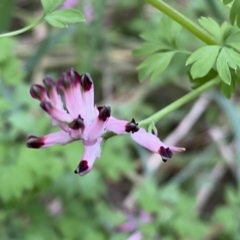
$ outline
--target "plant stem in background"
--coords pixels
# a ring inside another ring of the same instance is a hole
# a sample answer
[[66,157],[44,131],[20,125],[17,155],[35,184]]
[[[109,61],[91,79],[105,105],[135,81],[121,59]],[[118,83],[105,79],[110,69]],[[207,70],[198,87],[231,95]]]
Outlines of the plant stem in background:
[[179,12],[177,11],[166,3],[160,0],[145,0],[148,2],[157,9],[165,14],[178,23],[183,27],[191,32],[191,33],[204,42],[208,45],[217,45],[217,43],[201,28],[189,19]]
[[151,116],[139,122],[139,125],[142,126],[151,124],[153,122],[157,122],[168,114],[177,109],[183,105],[187,103],[195,98],[208,89],[221,82],[222,81],[218,78],[216,78],[212,80],[197,88],[182,97],[169,105]]
[[0,38],[3,37],[9,37],[18,35],[23,33],[33,28],[38,25],[44,21],[44,17],[43,15],[40,19],[33,23],[21,29],[14,31],[2,34],[0,34]]

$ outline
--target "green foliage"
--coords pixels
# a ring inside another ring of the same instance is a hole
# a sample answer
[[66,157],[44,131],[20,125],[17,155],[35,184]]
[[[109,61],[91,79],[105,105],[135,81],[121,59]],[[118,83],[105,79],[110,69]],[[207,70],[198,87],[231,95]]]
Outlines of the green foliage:
[[232,25],[236,22],[237,26],[240,27],[240,2],[238,0],[234,0],[232,5],[231,7],[230,14],[229,18]]
[[219,55],[217,59],[216,67],[218,71],[218,73],[220,77],[226,84],[230,85],[231,83],[231,78],[230,69],[237,71],[240,66],[240,54],[231,49],[224,47],[221,50]]
[[[215,79],[218,75],[218,73],[213,69],[211,69],[205,76],[198,78],[194,78],[190,75],[192,74],[189,74],[190,80],[193,85],[192,86],[193,89],[197,88],[202,85],[213,79]],[[222,83],[224,83],[223,81]]]
[[237,26],[240,27],[240,2],[237,0],[223,0],[223,4],[227,5],[230,4],[231,4],[230,6],[230,10],[229,19],[232,25],[234,25],[236,23]]
[[[20,198],[30,190],[38,186],[42,182],[47,182],[58,177],[62,174],[63,168],[63,164],[53,155],[49,155],[47,152],[39,151],[35,153],[33,159],[31,157],[31,150],[25,148],[17,149],[20,147],[13,147],[12,149],[18,157],[17,161],[13,158],[16,156],[8,156],[6,153],[1,156],[2,159],[7,159],[13,164],[7,163],[4,164],[1,169],[0,184],[0,198],[5,202],[13,200]],[[51,158],[51,161],[48,159]],[[5,184],[8,183],[8,185]]]
[[138,68],[139,72],[139,77],[140,81],[143,80],[148,79],[146,78],[150,75],[152,80],[157,78],[168,66],[171,60],[175,53],[176,52],[170,51],[169,52],[157,53],[156,53],[149,57],[141,64],[140,64]]
[[4,82],[10,84],[19,83],[23,77],[23,72],[21,68],[20,67],[20,63],[19,59],[15,56],[14,50],[16,43],[13,39],[7,38],[1,38],[0,41],[0,78],[4,80]]
[[223,3],[226,5],[232,2],[234,0],[223,0]]
[[106,177],[116,181],[119,180],[122,174],[127,174],[133,171],[133,162],[132,162],[128,151],[122,151],[123,149],[127,149],[128,147],[128,143],[124,137],[113,137],[106,141],[103,148],[102,154],[101,161],[97,162],[98,165],[101,170],[101,171]]
[[48,14],[52,12],[66,0],[41,0],[42,6],[45,14]]
[[63,10],[58,10],[50,13],[46,15],[45,20],[51,25],[55,27],[62,28],[67,27],[67,23],[71,23],[84,22],[85,20],[84,16],[80,11],[73,9],[61,9]]
[[239,237],[238,229],[239,225],[239,213],[240,195],[240,191],[231,187],[228,187],[226,191],[226,204],[218,208],[212,217],[212,221],[214,225],[218,226],[220,230],[218,234],[217,235],[218,237],[223,236],[226,238],[230,238],[234,240],[237,240]]
[[226,23],[223,23],[220,27],[212,18],[204,18],[202,17],[199,21],[202,26],[211,34],[219,45],[204,46],[196,50],[187,60],[186,65],[192,64],[190,72],[192,79],[194,79],[195,86],[199,86],[203,84],[217,76],[213,73],[216,72],[222,81],[221,86],[221,90],[222,94],[229,98],[235,91],[235,83],[239,81],[236,73],[239,71],[240,63],[240,53],[239,55],[240,46],[237,41],[240,31],[235,27],[233,27]]
[[214,37],[215,37],[216,40],[219,40],[221,37],[221,29],[217,22],[214,21],[214,19],[205,17],[201,17],[198,21],[199,21],[200,25],[205,29]]
[[[207,82],[217,77],[218,77],[222,80],[221,89],[222,94],[228,98],[235,92],[235,87],[239,80],[238,74],[240,65],[240,48],[239,41],[240,31],[237,27],[232,26],[225,22],[220,26],[216,21],[211,18],[202,17],[199,20],[200,25],[211,35],[216,42],[215,45],[204,46],[199,48],[189,56],[186,62],[186,66],[191,64],[190,73],[190,79],[194,84],[194,88],[198,87]],[[150,31],[140,36],[145,40],[140,49],[134,51],[134,56],[139,56],[150,55],[138,66],[140,80],[145,80],[149,75],[152,79],[156,79],[168,66],[175,54],[179,52],[186,53],[186,51],[181,50],[178,43],[180,27],[176,24],[171,22],[170,18],[162,17],[160,24],[161,31]]]
[[186,65],[192,64],[192,66],[190,72],[193,79],[203,77],[208,74],[215,64],[220,48],[219,46],[205,46],[201,48],[200,48],[193,53],[188,59],[186,63]]
[[4,1],[6,0],[0,2],[0,13],[1,17],[0,28],[0,33],[3,32],[7,31],[7,30],[9,27],[11,19],[15,1],[13,0]]
[[177,52],[181,52],[180,48],[178,47],[177,38],[180,32],[181,28],[178,24],[172,21],[167,17],[163,17],[160,22],[157,29],[154,29],[143,34],[141,36],[145,41],[139,49],[133,51],[133,56],[142,56],[149,55],[138,67],[139,73],[139,77],[140,81],[146,80],[150,76],[151,80],[157,79],[162,72],[167,68],[171,60]]
[[[198,219],[197,215],[191,210],[194,206],[194,199],[179,190],[175,185],[171,185],[164,187],[157,187],[153,181],[149,180],[150,181],[146,181],[135,190],[135,196],[139,205],[145,210],[154,214],[155,218],[154,222],[158,225],[154,227],[157,228],[162,233],[161,236],[166,237],[174,237],[174,239],[183,239],[187,237],[191,239],[203,239],[207,232],[208,228],[206,224]],[[189,229],[189,224],[191,226]]]

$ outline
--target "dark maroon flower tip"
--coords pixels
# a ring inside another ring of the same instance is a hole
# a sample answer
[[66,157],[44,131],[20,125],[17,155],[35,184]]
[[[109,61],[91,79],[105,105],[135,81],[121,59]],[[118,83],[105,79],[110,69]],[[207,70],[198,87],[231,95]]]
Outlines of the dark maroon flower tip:
[[159,154],[162,156],[163,160],[163,161],[167,159],[167,158],[171,158],[173,155],[173,154],[169,147],[165,148],[162,146],[159,148]]
[[103,106],[99,106],[101,107],[98,107],[99,112],[99,116],[98,117],[100,120],[105,121],[110,117],[111,113],[111,108],[109,107]]
[[63,84],[65,88],[69,88],[71,85],[73,81],[72,82],[71,76],[70,76],[66,73],[64,73],[63,76]]
[[167,158],[162,157],[162,161],[165,162],[167,162]]
[[139,130],[138,123],[137,124],[134,118],[129,122],[128,122],[125,128],[125,131],[128,132],[132,132],[133,133],[138,131]]
[[84,119],[79,115],[77,119],[74,120],[70,123],[68,125],[71,129],[76,130],[80,129],[84,129],[85,125],[84,124]]
[[87,170],[89,168],[88,163],[86,160],[82,160],[79,164],[77,168],[74,172],[76,174],[80,174]]
[[26,144],[28,148],[33,148],[37,149],[42,147],[44,144],[44,140],[43,138],[39,138],[35,136],[32,135],[27,138],[27,142]]
[[45,111],[48,112],[50,112],[50,111],[52,107],[51,103],[46,101],[44,101],[40,103],[40,107]]
[[30,93],[33,98],[42,101],[44,97],[44,94],[46,94],[46,89],[42,86],[38,84],[33,84],[30,89]]
[[59,80],[58,81],[58,87],[61,89],[69,89],[71,85],[72,81],[70,76],[66,73],[63,73],[63,74]]
[[93,83],[89,74],[85,73],[87,74],[83,74],[81,77],[81,84],[83,91],[89,91],[91,88]]
[[55,86],[56,88],[56,84],[51,77],[47,77],[43,79],[43,84],[44,82],[45,88],[48,90],[46,91],[51,91]]
[[67,74],[70,78],[71,77],[72,80],[74,84],[81,84],[81,76],[78,72],[73,69],[75,68],[71,68],[71,70],[67,72]]

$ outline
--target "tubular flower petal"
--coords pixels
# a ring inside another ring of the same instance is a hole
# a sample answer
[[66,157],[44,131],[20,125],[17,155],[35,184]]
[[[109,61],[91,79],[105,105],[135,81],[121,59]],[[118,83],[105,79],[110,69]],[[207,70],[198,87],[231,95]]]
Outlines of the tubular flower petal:
[[136,123],[134,119],[133,119],[129,122],[125,120],[119,120],[113,117],[110,117],[106,126],[107,130],[115,133],[116,134],[125,134],[131,132],[133,133],[138,131],[139,130],[138,123]]
[[54,82],[52,78],[48,77],[47,76],[44,80],[43,78],[43,82],[45,86],[45,88],[47,91],[47,93],[49,97],[51,100],[52,105],[56,107],[56,108],[63,109],[63,105],[62,103],[60,94],[57,91],[57,86],[55,82]]
[[54,107],[50,102],[41,102],[41,104],[40,105],[43,110],[49,114],[52,118],[61,122],[71,122],[72,120],[71,116],[65,111]]
[[101,145],[103,142],[104,134],[108,132],[112,132],[119,135],[130,133],[133,140],[150,150],[161,155],[164,161],[172,157],[174,151],[180,152],[186,149],[167,145],[162,142],[155,135],[148,133],[144,129],[140,128],[134,118],[130,121],[123,120],[119,120],[111,116],[111,107],[103,106],[97,108],[94,103],[94,85],[90,75],[86,74],[81,75],[73,69],[71,70],[63,74],[59,80],[55,82],[52,78],[47,77],[43,80],[44,86],[33,84],[30,89],[30,93],[32,97],[40,101],[40,107],[49,115],[53,125],[58,125],[61,131],[49,134],[41,137],[37,137],[32,135],[28,137],[26,144],[28,148],[42,148],[51,146],[57,144],[65,145],[73,141],[79,140],[83,142],[84,148],[83,156],[75,172],[80,175],[84,175],[91,170],[96,159],[100,157],[101,151]]
[[85,128],[84,121],[84,119],[79,115],[77,119],[73,120],[73,122],[72,122],[67,126],[69,126],[71,130],[70,129],[70,133],[69,133],[72,138],[77,140],[82,138],[83,133]]
[[97,118],[94,121],[88,131],[88,135],[89,135],[88,139],[84,142],[88,145],[91,145],[95,143],[97,139],[103,135],[106,131],[106,125],[108,120],[110,116],[111,111],[110,107],[105,107],[105,106],[99,108],[99,114]]
[[73,140],[66,132],[60,131],[58,132],[53,133],[43,136],[44,137],[29,136],[27,140],[27,146],[30,148],[43,148],[51,146],[57,144],[65,145],[66,144],[73,141]]
[[42,86],[38,84],[33,84],[30,89],[30,93],[31,95],[34,99],[38,99],[40,101],[47,101],[49,99],[47,95],[46,89]]
[[153,152],[160,154],[163,160],[164,161],[165,161],[169,158],[171,158],[173,154],[172,151],[178,152],[182,152],[185,151],[185,148],[170,146],[164,143],[156,136],[150,133],[146,132],[146,130],[141,128],[139,131],[131,134],[132,139],[140,145],[148,149]]
[[82,159],[79,164],[77,168],[77,169],[73,172],[82,176],[89,172],[91,170],[96,159],[97,158],[99,158],[101,153],[101,145],[102,138],[99,138],[97,142],[94,145],[90,146],[84,146],[84,153]]
[[83,103],[85,106],[87,110],[85,113],[85,116],[84,116],[87,122],[91,122],[91,119],[96,117],[96,113],[97,113],[96,109],[94,105],[94,87],[93,82],[90,75],[88,73],[81,75],[81,79],[82,93]]

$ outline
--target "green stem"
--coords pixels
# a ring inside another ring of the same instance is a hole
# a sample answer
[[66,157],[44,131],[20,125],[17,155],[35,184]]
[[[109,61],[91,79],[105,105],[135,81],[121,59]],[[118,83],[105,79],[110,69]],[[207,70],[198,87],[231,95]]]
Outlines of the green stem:
[[14,31],[2,34],[0,34],[0,38],[3,37],[9,37],[18,35],[27,31],[33,28],[38,25],[44,21],[44,16],[43,16],[35,22],[21,29]]
[[208,45],[217,45],[217,43],[201,28],[186,17],[182,14],[174,9],[166,3],[160,0],[145,0],[148,2],[156,8],[177,22],[182,26],[191,32],[191,33],[204,42]]
[[157,122],[158,121],[171,112],[177,109],[188,102],[192,100],[208,89],[221,82],[222,81],[218,78],[216,78],[212,80],[194,90],[190,92],[174,102],[169,105],[151,116],[139,122],[140,127],[141,126],[148,125],[153,122]]

